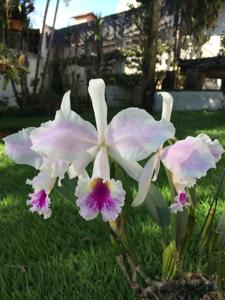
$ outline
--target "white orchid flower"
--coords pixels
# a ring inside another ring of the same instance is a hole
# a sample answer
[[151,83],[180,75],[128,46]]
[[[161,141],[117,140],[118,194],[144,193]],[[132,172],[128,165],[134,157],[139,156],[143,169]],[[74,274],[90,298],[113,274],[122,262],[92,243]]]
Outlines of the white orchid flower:
[[108,156],[120,164],[130,176],[139,181],[142,168],[137,162],[147,157],[158,150],[161,145],[168,139],[173,138],[175,130],[172,124],[165,120],[157,121],[144,110],[136,108],[130,108],[123,110],[116,115],[107,126],[107,108],[105,100],[105,85],[103,80],[99,79],[89,81],[89,90],[95,115],[97,131],[91,123],[84,120],[77,114],[71,110],[69,92],[64,95],[61,108],[56,114],[55,120],[40,125],[42,126],[31,131],[30,138],[31,144],[29,149],[46,160],[48,162],[42,163],[41,169],[50,174],[53,178],[62,177],[66,170],[67,170],[71,178],[82,174],[90,162],[94,160],[94,165],[92,177],[83,176],[79,177],[78,184],[75,193],[78,198],[77,203],[80,209],[80,214],[87,220],[93,219],[99,213],[101,213],[105,221],[114,220],[120,213],[124,203],[125,195],[121,182],[110,178],[110,173]]
[[[140,176],[138,192],[133,202],[133,206],[139,206],[145,199],[149,190],[151,182],[156,179],[159,171],[160,163],[161,161],[167,169],[171,172],[173,183],[177,193],[173,203],[170,207],[172,212],[176,213],[190,206],[185,189],[195,186],[196,180],[206,175],[207,171],[211,168],[215,168],[218,161],[220,160],[224,150],[218,140],[213,141],[205,134],[200,134],[196,137],[189,137],[163,149],[162,145],[156,154],[151,157],[142,170]],[[173,104],[173,100],[171,95],[165,92],[161,93],[163,100],[162,119],[170,121]]]
[[[30,137],[31,132],[36,128],[34,127],[28,127],[30,128],[23,129],[17,133],[11,135],[3,139],[5,143],[5,151],[10,158],[15,162],[19,164],[24,164],[29,165],[39,170],[44,166],[43,161],[48,162],[42,156],[36,153],[31,149],[32,143]],[[56,177],[52,177],[47,171],[41,170],[38,175],[33,178],[33,180],[27,180],[27,184],[31,185],[35,191],[29,195],[29,199],[27,201],[27,205],[31,206],[30,209],[31,212],[38,212],[38,214],[43,215],[44,219],[47,219],[51,214],[50,204],[51,202],[49,195],[54,186],[56,181]]]
[[[124,202],[125,194],[122,189],[121,183],[110,178],[109,164],[108,157],[109,156],[119,163],[131,177],[137,180],[139,179],[138,174],[141,168],[137,161],[144,159],[154,152],[168,139],[173,137],[175,130],[172,124],[164,120],[156,121],[144,110],[136,108],[128,108],[118,113],[107,126],[107,108],[105,100],[105,85],[103,80],[99,79],[89,81],[89,90],[95,115],[97,131],[92,124],[84,120],[78,115],[70,109],[70,103],[69,94],[65,95],[60,111],[57,112],[55,120],[44,124],[39,128],[34,130],[31,135],[32,145],[32,149],[36,152],[44,156],[71,162],[69,173],[72,177],[80,174],[93,159],[94,165],[93,173],[91,178],[80,179],[75,193],[78,198],[77,204],[80,208],[80,212],[83,217],[87,219],[93,219],[100,211],[105,221],[111,220],[116,218],[120,212]],[[102,193],[106,196],[101,198]]]
[[188,207],[190,204],[184,189],[193,187],[196,183],[197,179],[199,179],[206,176],[208,170],[212,168],[216,168],[216,163],[220,160],[223,153],[225,152],[222,146],[217,139],[212,141],[208,135],[204,134],[200,134],[194,138],[190,136],[183,140],[178,141],[174,144],[165,148],[161,153],[160,157],[162,162],[165,166],[171,173],[173,182],[178,195],[175,199],[175,202],[171,206],[172,212],[183,211],[183,208]]
[[[159,172],[160,166],[160,155],[162,151],[163,147],[163,143],[167,140],[164,140],[158,148],[156,152],[150,158],[143,168],[142,167],[139,171],[138,177],[138,192],[132,204],[135,207],[143,203],[146,198],[148,192],[150,187],[151,182],[156,180]],[[161,121],[163,122],[170,123],[173,105],[173,99],[172,97],[169,93],[165,92],[159,92],[162,98],[162,108]],[[174,139],[174,135],[171,135],[170,139]]]

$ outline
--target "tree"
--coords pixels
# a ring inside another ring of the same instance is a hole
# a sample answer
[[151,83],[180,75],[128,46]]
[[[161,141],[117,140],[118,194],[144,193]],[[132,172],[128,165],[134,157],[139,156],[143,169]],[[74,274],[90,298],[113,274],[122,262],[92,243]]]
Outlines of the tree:
[[152,110],[154,98],[154,94],[156,86],[155,70],[156,68],[156,58],[158,50],[158,37],[160,16],[161,0],[138,0],[142,6],[140,7],[142,14],[142,38],[142,63],[143,83],[142,102],[142,106],[146,109],[150,111]]
[[50,55],[50,52],[52,48],[53,36],[54,38],[55,25],[58,12],[59,4],[60,0],[57,0],[56,5],[54,16],[51,32],[49,41],[48,46],[48,48],[45,62],[42,74],[41,75],[41,82],[39,91],[41,91],[43,88],[48,67]]
[[37,89],[37,88],[39,81],[39,72],[42,50],[42,46],[44,37],[44,33],[45,29],[47,15],[50,2],[50,0],[47,0],[45,10],[42,26],[42,30],[40,39],[39,43],[38,54],[36,64],[35,75],[33,81],[33,93],[35,96]]
[[173,24],[173,39],[172,43],[173,49],[173,67],[176,71],[180,57],[181,50],[188,38],[191,42],[193,47],[196,51],[206,42],[207,38],[204,32],[215,25],[221,6],[222,0],[217,0],[213,1],[209,0],[169,0],[136,0],[141,4],[137,11],[138,11],[134,18],[136,25],[141,33],[140,38],[140,47],[138,55],[141,59],[141,66],[143,77],[142,106],[148,110],[152,110],[155,89],[157,82],[155,70],[156,68],[156,61],[160,46],[159,37],[160,25],[160,16],[162,8],[162,3],[167,12],[167,16],[173,16],[174,21]]
[[177,67],[180,58],[181,50],[184,46],[187,39],[191,42],[192,47],[195,52],[197,56],[201,56],[201,46],[207,41],[208,37],[205,32],[209,29],[214,27],[218,17],[221,7],[222,0],[197,0],[199,1],[191,0],[172,0],[168,6],[168,9],[173,13],[174,19],[174,62],[173,67],[178,70]]

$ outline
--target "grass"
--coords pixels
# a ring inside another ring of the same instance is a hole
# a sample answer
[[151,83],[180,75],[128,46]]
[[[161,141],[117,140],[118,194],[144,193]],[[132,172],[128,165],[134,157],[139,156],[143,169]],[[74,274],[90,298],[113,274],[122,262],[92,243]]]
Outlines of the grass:
[[[77,300],[81,299],[89,300],[134,299],[120,270],[115,261],[116,252],[112,246],[104,225],[99,218],[93,221],[87,222],[81,219],[74,204],[74,200],[65,199],[55,191],[52,195],[53,216],[45,221],[37,215],[29,213],[25,203],[30,188],[25,184],[26,178],[32,178],[35,172],[31,167],[15,165],[3,153],[3,145],[0,145],[0,300]],[[153,222],[144,207],[139,207],[133,210],[130,222],[130,231],[135,243],[135,250],[143,268],[153,278],[160,277],[161,259],[160,230]],[[205,132],[213,138],[218,138],[225,147],[225,111],[218,112],[201,112],[173,113],[173,121],[177,129],[177,137],[182,138],[188,135],[195,135],[201,132]],[[197,190],[198,198],[201,203],[198,210],[199,221],[205,215],[220,175],[225,164],[225,158],[218,164],[218,169],[209,171],[207,177],[200,180]],[[0,118],[0,130],[12,130],[29,126],[38,126],[45,118],[38,117],[34,118],[9,119]],[[159,179],[162,184],[162,190],[167,197],[167,189],[163,172]],[[219,207],[220,211],[225,208],[225,194],[223,191]],[[90,120],[90,115],[86,115]]]

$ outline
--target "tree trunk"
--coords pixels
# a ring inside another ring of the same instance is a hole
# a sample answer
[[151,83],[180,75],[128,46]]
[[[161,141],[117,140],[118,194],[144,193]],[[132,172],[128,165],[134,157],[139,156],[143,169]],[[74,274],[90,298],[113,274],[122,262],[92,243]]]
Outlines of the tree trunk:
[[52,50],[52,45],[53,39],[55,28],[56,19],[57,17],[59,4],[60,0],[57,0],[54,16],[54,18],[52,27],[52,31],[50,36],[50,40],[49,40],[47,53],[45,63],[42,74],[41,75],[41,82],[39,92],[43,89],[44,84],[49,62],[50,54],[51,48]]
[[178,88],[178,80],[179,74],[178,63],[180,58],[181,48],[181,37],[182,39],[181,30],[181,8],[179,4],[180,3],[178,3],[175,9],[174,20],[174,56],[173,69],[175,72],[175,88]]
[[45,10],[42,26],[42,30],[40,39],[39,44],[38,54],[37,58],[35,74],[33,82],[33,93],[35,96],[39,80],[38,78],[39,74],[39,70],[41,58],[42,47],[44,36],[44,31],[46,22],[47,14],[50,2],[50,0],[47,0]]
[[14,94],[16,100],[18,105],[19,105],[20,109],[23,105],[23,103],[20,96],[18,91],[16,87],[16,85],[13,79],[12,78],[10,79],[12,87]]
[[143,86],[142,101],[142,105],[148,112],[152,111],[153,107],[154,99],[154,95],[157,83],[155,76],[156,61],[157,49],[158,31],[159,27],[160,15],[161,0],[152,0],[145,3],[146,9],[144,23],[144,33],[146,37],[144,45],[143,58]]

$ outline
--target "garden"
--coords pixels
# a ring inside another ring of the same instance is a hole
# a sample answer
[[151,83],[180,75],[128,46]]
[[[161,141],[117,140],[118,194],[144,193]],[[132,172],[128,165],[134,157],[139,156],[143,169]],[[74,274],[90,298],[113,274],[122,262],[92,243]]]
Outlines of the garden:
[[[55,28],[60,2],[56,0],[52,31],[48,31],[46,20],[50,1],[46,2],[41,34],[31,29],[32,13],[36,8],[34,1],[3,1],[4,9],[0,10],[2,23],[0,51],[0,77],[2,88],[0,97],[0,299],[9,300],[128,299],[182,300],[187,299],[225,299],[225,133],[224,84],[223,72],[218,73],[200,69],[192,70],[194,80],[190,81],[190,70],[185,71],[180,64],[183,50],[187,51],[188,40],[196,56],[208,38],[203,34],[205,28],[214,28],[224,5],[218,0],[216,6],[209,1],[189,6],[188,1],[170,1],[174,5],[167,7],[167,1],[140,1],[127,5],[127,11],[114,16],[79,15],[76,19],[91,18],[81,24],[59,29]],[[174,15],[175,25],[171,30],[177,34],[170,44],[164,43],[167,27],[160,31],[159,20],[168,14]],[[139,102],[109,94],[109,86],[122,87],[139,93]],[[182,109],[177,104],[185,93],[190,96],[193,91],[198,95],[204,93],[206,100],[199,97],[202,110],[192,110],[192,106],[183,100]],[[30,54],[28,36],[38,36],[39,43],[34,62]],[[121,41],[124,32],[132,27],[120,48],[113,48],[110,32],[113,28],[115,41]],[[203,87],[209,83],[216,86],[215,73],[220,79],[220,89],[209,91]],[[162,66],[165,53],[172,55],[165,70],[160,69],[158,63]],[[201,77],[203,90],[197,91],[194,81]],[[199,9],[203,6],[204,21],[198,21]],[[144,31],[137,48],[137,35],[135,30]],[[135,73],[117,72],[125,65]],[[221,58],[224,38],[222,34],[218,54]],[[13,29],[10,21],[13,17],[20,20]],[[17,36],[23,39],[19,46],[12,43]],[[212,76],[211,81],[203,79],[203,73]],[[189,29],[193,30],[193,36],[188,36]],[[188,12],[193,14],[193,18],[189,18]]]

